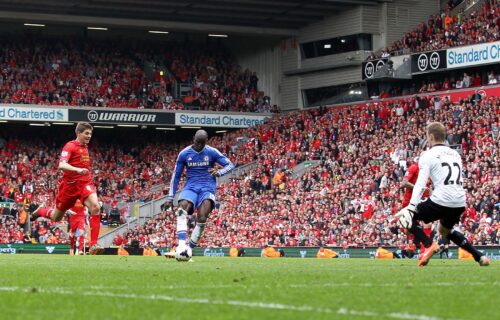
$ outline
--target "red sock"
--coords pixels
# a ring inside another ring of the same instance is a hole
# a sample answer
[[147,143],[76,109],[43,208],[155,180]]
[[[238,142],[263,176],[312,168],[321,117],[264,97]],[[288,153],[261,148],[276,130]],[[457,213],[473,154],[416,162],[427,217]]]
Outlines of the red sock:
[[76,237],[72,236],[70,238],[70,251],[74,253],[75,243],[75,238]]
[[90,230],[91,228],[90,235],[90,246],[97,244],[98,236],[99,238],[100,226],[100,215],[91,215],[90,218]]
[[430,238],[432,230],[431,228],[424,228],[423,230],[424,232],[427,236],[428,237]]
[[[423,230],[426,235],[426,236],[430,238],[432,230],[431,228],[423,228]],[[421,252],[425,251],[425,247],[421,242]]]
[[82,234],[79,238],[79,251],[82,252],[83,252],[84,248],[84,237]]
[[40,217],[46,218],[48,219],[52,219],[52,213],[54,209],[40,208],[37,212],[36,214]]

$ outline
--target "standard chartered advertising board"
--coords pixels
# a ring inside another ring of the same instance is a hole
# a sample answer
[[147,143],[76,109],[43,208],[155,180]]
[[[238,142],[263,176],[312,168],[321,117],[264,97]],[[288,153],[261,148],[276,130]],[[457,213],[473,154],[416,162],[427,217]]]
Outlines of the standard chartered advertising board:
[[45,107],[24,107],[13,105],[0,105],[0,120],[24,121],[47,122],[61,122],[68,121],[68,109]]
[[153,110],[127,110],[100,108],[101,109],[71,108],[55,108],[47,106],[38,106],[0,105],[0,120],[47,122],[89,122],[93,124],[119,124],[152,125],[187,126],[218,127],[221,128],[245,128],[257,125],[263,124],[270,115],[252,115],[244,114],[181,112],[165,112]]
[[207,114],[185,113],[175,113],[175,121],[176,125],[185,126],[193,126],[216,127],[243,128],[249,127],[262,124],[265,122],[266,116],[243,115],[225,114]]
[[485,64],[496,63],[500,62],[500,42],[495,42],[493,43],[486,43],[475,45],[463,47],[452,48],[447,50],[447,68],[451,69],[452,68],[468,67],[469,66]]

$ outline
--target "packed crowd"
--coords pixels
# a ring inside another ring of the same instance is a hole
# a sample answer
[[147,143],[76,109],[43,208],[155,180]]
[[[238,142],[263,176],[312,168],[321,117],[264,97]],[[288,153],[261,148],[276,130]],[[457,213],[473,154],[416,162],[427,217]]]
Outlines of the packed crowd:
[[223,111],[269,112],[273,111],[270,98],[263,93],[258,91],[258,78],[255,72],[244,70],[239,66],[230,52],[217,44],[208,44],[204,46],[194,46],[190,43],[185,44],[175,43],[171,50],[165,50],[164,58],[169,68],[181,82],[189,82],[192,86],[192,96],[188,97],[191,101],[192,105],[202,110]]
[[[184,109],[186,102],[202,110],[227,111],[272,112],[271,99],[257,89],[258,79],[256,74],[248,70],[242,70],[228,50],[222,46],[208,44],[204,46],[174,43],[162,45],[151,45],[139,43],[124,43],[117,39],[103,41],[79,38],[40,39],[29,36],[3,36],[0,54],[0,103],[11,103],[69,106],[87,106],[117,108],[147,108],[177,110]],[[182,101],[172,97],[173,84],[176,80],[192,85],[193,95]],[[145,66],[153,56],[159,56],[161,64],[167,68],[163,74],[159,68],[148,76],[145,71]]]
[[395,42],[390,46],[368,57],[368,60],[404,54],[408,54],[413,52],[428,51],[495,41],[500,40],[500,3],[495,0],[486,0],[483,6],[479,10],[475,10],[465,15],[463,12],[453,16],[448,15],[449,9],[438,15],[431,16],[426,23],[424,22],[420,24],[410,32],[404,35],[402,39]]
[[[210,144],[226,152],[235,163],[240,164],[256,161],[257,166],[236,180],[221,185],[218,192],[219,204],[206,230],[202,245],[218,246],[222,245],[259,246],[268,243],[283,245],[316,245],[321,244],[358,246],[383,244],[402,245],[405,240],[405,235],[392,233],[395,229],[389,217],[399,209],[402,192],[398,187],[409,161],[422,150],[426,142],[422,140],[424,124],[431,119],[447,122],[450,132],[448,141],[462,150],[467,167],[465,187],[469,190],[469,205],[462,227],[473,241],[480,244],[498,243],[499,221],[498,207],[500,190],[498,157],[499,143],[499,99],[491,98],[480,102],[468,101],[455,105],[446,100],[439,101],[427,98],[401,100],[394,103],[380,104],[373,103],[360,107],[302,112],[275,117],[264,125],[211,138]],[[118,199],[147,201],[162,194],[166,190],[158,189],[157,194],[147,194],[152,185],[168,181],[179,147],[152,143],[139,148],[128,149],[117,143],[104,144],[97,139],[91,145],[95,182],[104,201],[110,203]],[[59,152],[42,141],[51,141],[42,136],[30,142],[14,137],[6,141],[0,151],[1,159],[9,159],[0,165],[0,182],[3,197],[14,199],[19,203],[52,203],[57,179],[57,171],[54,166]],[[169,246],[175,242],[175,218],[172,212],[164,212],[144,226],[130,232],[118,242],[128,242],[136,238],[143,244]],[[49,243],[64,242],[65,235],[48,222],[33,223],[35,240]],[[306,160],[320,160],[320,165],[299,177],[293,176],[293,167]],[[9,241],[20,241],[20,234],[11,229]]]
[[[438,91],[443,90],[459,89],[463,89],[482,86],[484,82],[478,72],[473,76],[466,74],[468,73],[463,73],[463,76],[457,77],[457,79],[451,79],[445,78],[442,83],[435,83],[437,82],[429,83],[423,83],[419,90],[419,93],[425,93]],[[490,73],[488,77],[488,82],[485,84],[495,84],[499,81],[497,79],[498,77],[493,74],[495,73]]]
[[[89,147],[92,158],[93,168],[92,176],[100,198],[106,208],[110,210],[114,208],[121,209],[119,204],[130,202],[146,202],[158,197],[164,193],[164,185],[170,175],[169,171],[174,165],[178,144],[162,144],[152,138],[139,134],[135,136],[125,138],[129,143],[96,138]],[[6,200],[13,201],[16,213],[22,212],[16,207],[23,208],[32,204],[37,205],[44,204],[48,207],[55,207],[54,203],[58,180],[61,174],[57,167],[59,155],[64,143],[61,137],[54,136],[55,131],[48,132],[40,130],[37,135],[32,132],[9,132],[9,139],[0,138],[4,142],[0,143],[0,203]],[[42,221],[42,225],[36,223],[32,224],[35,239],[40,242],[39,235],[34,233],[41,227],[51,231],[56,224]],[[67,236],[63,233],[57,233],[58,241],[63,241]],[[17,220],[21,220],[17,213],[13,215]],[[72,132],[67,136],[73,136]],[[149,143],[144,144],[148,139]]]
[[[147,202],[165,194],[179,149],[190,143],[191,138],[183,133],[165,138],[149,132],[135,132],[132,136],[129,132],[123,136],[119,133],[113,139],[98,131],[88,147],[92,158],[92,174],[100,199],[108,211],[119,208],[124,222],[127,215],[128,206],[120,206],[130,202]],[[66,135],[56,130],[21,129],[17,130],[13,127],[0,133],[0,203],[12,201],[8,211],[17,221],[21,220],[19,214],[25,206],[28,214],[41,204],[51,208],[54,204],[58,180],[61,174],[57,167],[60,151],[67,139],[71,139],[74,133],[68,131]],[[243,135],[243,130],[222,136],[215,136],[210,140],[210,144],[224,151],[237,166],[256,160],[256,151],[250,152],[253,139]],[[43,227],[42,231],[47,230],[52,237],[56,224],[46,221],[32,224],[32,235],[36,241],[45,242],[46,233],[38,234],[38,230]],[[57,243],[64,243],[67,237],[66,233],[56,232]],[[108,217],[110,212],[103,212],[103,218]],[[179,141],[177,144],[168,141]],[[56,241],[52,238],[52,243]]]
[[[403,191],[400,184],[411,161],[425,148],[424,130],[426,122],[434,120],[446,123],[449,131],[447,142],[463,153],[466,182],[464,186],[468,192],[468,207],[460,226],[470,240],[479,245],[500,244],[500,191],[499,134],[500,98],[490,98],[480,101],[466,100],[456,104],[428,97],[424,99],[409,99],[386,104],[371,103],[365,106],[297,113],[277,118],[262,126],[250,129],[258,138],[249,142],[245,153],[256,158],[259,166],[237,179],[220,186],[218,192],[218,205],[207,226],[200,246],[261,246],[268,244],[283,246],[367,246],[390,245],[403,247],[407,242],[406,236],[397,230],[392,217],[401,207]],[[162,212],[157,218],[117,239],[117,243],[126,243],[134,239],[153,246],[171,246],[175,244],[175,215],[171,212]],[[300,177],[294,177],[293,167],[303,160],[320,159],[320,164]]]
[[393,97],[397,97],[415,94],[422,94],[459,89],[465,89],[476,88],[484,86],[490,86],[500,84],[500,79],[497,70],[491,70],[483,72],[477,71],[472,73],[468,72],[455,72],[454,74],[448,73],[445,75],[433,75],[426,77],[416,78],[406,84],[401,82],[396,85],[381,84],[379,87],[377,84],[369,87],[369,94],[371,99],[379,99]]

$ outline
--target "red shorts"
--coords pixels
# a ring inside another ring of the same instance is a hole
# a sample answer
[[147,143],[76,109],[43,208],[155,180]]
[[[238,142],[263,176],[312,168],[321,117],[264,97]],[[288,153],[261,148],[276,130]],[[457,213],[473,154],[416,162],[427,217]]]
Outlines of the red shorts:
[[68,182],[68,181],[61,180],[59,186],[56,198],[56,208],[61,211],[65,212],[73,207],[79,198],[83,204],[88,196],[96,192],[95,186],[90,182],[72,181]]
[[77,229],[85,230],[85,217],[83,216],[71,216],[70,219],[70,229],[73,234],[75,233]]

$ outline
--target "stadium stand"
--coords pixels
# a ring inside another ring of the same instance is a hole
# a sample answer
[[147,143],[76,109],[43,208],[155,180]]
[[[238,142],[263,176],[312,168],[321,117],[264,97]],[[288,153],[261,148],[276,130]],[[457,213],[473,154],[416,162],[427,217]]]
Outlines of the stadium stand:
[[427,93],[433,93],[441,91],[445,91],[492,86],[500,83],[500,79],[498,66],[487,66],[489,67],[474,68],[463,70],[450,71],[445,74],[437,74],[423,75],[406,82],[401,81],[396,84],[384,83],[379,87],[375,86],[368,91],[372,100],[393,97],[399,97],[409,95]]
[[[372,103],[360,106],[297,113],[276,118],[266,125],[249,129],[260,138],[248,142],[249,150],[261,150],[255,155],[259,163],[258,167],[241,178],[220,186],[218,193],[219,206],[207,227],[201,246],[261,246],[268,244],[287,246],[397,246],[404,247],[406,236],[398,232],[390,217],[400,209],[403,193],[399,186],[409,161],[422,151],[425,144],[422,128],[430,120],[444,121],[450,130],[446,141],[463,152],[467,180],[465,186],[469,194],[467,213],[460,226],[471,241],[477,244],[499,244],[499,201],[500,187],[498,153],[500,145],[498,139],[500,98],[492,97],[479,101],[468,99],[456,104],[450,103],[446,98],[439,102],[429,97],[425,99],[400,100],[393,103]],[[172,246],[175,242],[175,220],[172,212],[164,212],[145,225],[128,232],[120,242],[128,242],[135,239],[144,244]],[[309,159],[321,159],[321,166],[298,178],[293,176],[290,170],[296,163]]]
[[500,19],[498,18],[500,14],[500,2],[493,0],[487,0],[479,10],[474,10],[466,15],[459,13],[456,15],[448,16],[449,10],[445,11],[440,14],[429,17],[428,21],[422,23],[410,32],[404,35],[402,39],[395,42],[390,46],[368,57],[368,60],[411,53],[415,52],[436,50],[459,46],[470,45],[480,43],[491,42],[500,40]]
[[[159,136],[147,132],[137,133],[132,136],[128,132],[116,133],[115,138],[110,140],[106,133],[96,134],[90,146],[94,170],[93,176],[100,198],[107,209],[101,219],[107,223],[111,210],[116,209],[120,211],[121,223],[125,222],[125,215],[128,210],[127,202],[147,202],[160,196],[168,191],[166,184],[170,180],[171,172],[174,166],[178,151],[181,146],[189,143],[189,137],[183,136],[177,137],[180,144],[170,143]],[[10,126],[8,129],[0,131],[0,136],[6,136],[0,149],[0,158],[5,160],[0,161],[0,200],[13,199],[16,209],[11,215],[18,221],[18,207],[33,204],[45,204],[50,207],[54,206],[55,194],[60,173],[56,168],[60,150],[65,142],[55,129],[50,131]],[[209,142],[214,146],[225,151],[237,166],[256,160],[257,149],[252,152],[247,136],[241,135],[242,132],[234,132],[223,136],[214,136]],[[42,226],[48,231],[57,224],[43,220],[41,223],[33,223],[33,238],[39,242],[39,235],[35,233]],[[58,232],[57,235],[60,242],[65,242],[66,234]]]
[[[174,163],[178,145],[172,144],[168,145],[156,144],[157,141],[151,141],[140,148],[118,142],[114,143],[101,138],[96,138],[90,149],[95,169],[93,175],[101,199],[109,210],[122,208],[119,204],[134,201],[148,201],[161,195],[163,190],[151,191],[153,186],[164,184],[167,178],[166,168],[172,168]],[[0,149],[0,157],[3,159],[0,164],[0,182],[2,197],[6,199],[12,199],[19,204],[45,204],[50,207],[54,205],[54,198],[60,172],[56,169],[57,161],[63,141],[55,135],[55,131],[48,132],[41,131],[34,135],[33,131],[25,128],[17,133],[12,127],[6,140],[4,148]],[[134,141],[139,145],[144,136],[137,135],[135,140],[132,136],[126,138],[130,141]],[[34,231],[38,228],[39,224],[34,223]],[[44,223],[45,227],[54,225],[51,223]]]
[[[30,104],[68,106],[87,106],[113,108],[143,108],[173,110],[183,110],[189,104],[191,108],[204,110],[223,111],[272,112],[271,100],[262,92],[258,91],[258,79],[256,74],[248,70],[242,70],[227,49],[217,44],[196,45],[172,43],[154,46],[149,43],[129,43],[117,39],[104,41],[87,38],[40,38],[27,35],[21,38],[17,36],[2,36],[1,40],[3,45],[0,55],[0,88],[0,103]],[[193,94],[176,100],[172,96],[173,84],[175,80],[191,85]],[[161,70],[157,67],[149,78],[143,68],[152,61],[156,61],[170,71],[168,75],[161,75]],[[149,48],[146,53],[143,48]]]
[[[266,244],[293,246],[377,246],[382,245],[405,246],[406,236],[397,232],[390,216],[400,209],[402,193],[399,186],[407,165],[424,148],[423,128],[429,120],[446,121],[450,133],[447,141],[462,152],[467,165],[465,186],[469,193],[467,212],[460,226],[473,243],[480,244],[500,244],[498,136],[500,99],[475,97],[453,105],[447,99],[405,98],[394,101],[290,113],[274,117],[267,124],[212,137],[210,144],[224,151],[237,165],[257,161],[256,168],[236,179],[219,186],[217,207],[202,239],[201,246],[262,246]],[[277,112],[264,92],[258,92],[258,76],[251,71],[241,69],[230,52],[215,42],[193,47],[190,43],[167,43],[144,46],[140,42],[126,45],[119,40],[72,39],[59,37],[53,43],[30,36],[22,38],[3,36],[0,54],[0,102],[5,103],[116,108],[143,108],[181,110],[187,107],[213,111]],[[27,241],[20,227],[26,203],[53,205],[58,173],[55,166],[61,145],[57,139],[32,134],[28,136],[10,132],[0,149],[0,175],[1,197],[15,200],[16,204],[4,209],[0,226],[0,242],[7,243]],[[169,179],[180,144],[138,141],[134,149],[123,142],[105,142],[95,139],[91,144],[95,182],[103,202],[111,208],[116,208],[119,202],[148,201],[162,195],[166,190],[151,187],[165,184]],[[449,0],[447,11],[431,17],[390,47],[370,57],[375,58],[500,40],[499,1],[485,1],[480,10],[450,16],[449,11],[462,2]],[[492,70],[428,76],[433,80],[412,81],[410,89],[400,85],[377,95],[377,99],[408,94],[493,85],[500,81],[496,65]],[[163,212],[155,218],[115,240],[116,245],[137,240],[143,245],[171,246],[175,239],[175,219],[172,212]],[[66,234],[47,221],[32,223],[32,241],[46,243],[65,243]],[[172,84],[176,81],[192,84],[192,94],[176,101],[172,96]],[[320,160],[320,166],[298,177],[293,174],[293,167],[308,160]],[[146,63],[154,65],[152,77],[145,70]]]

